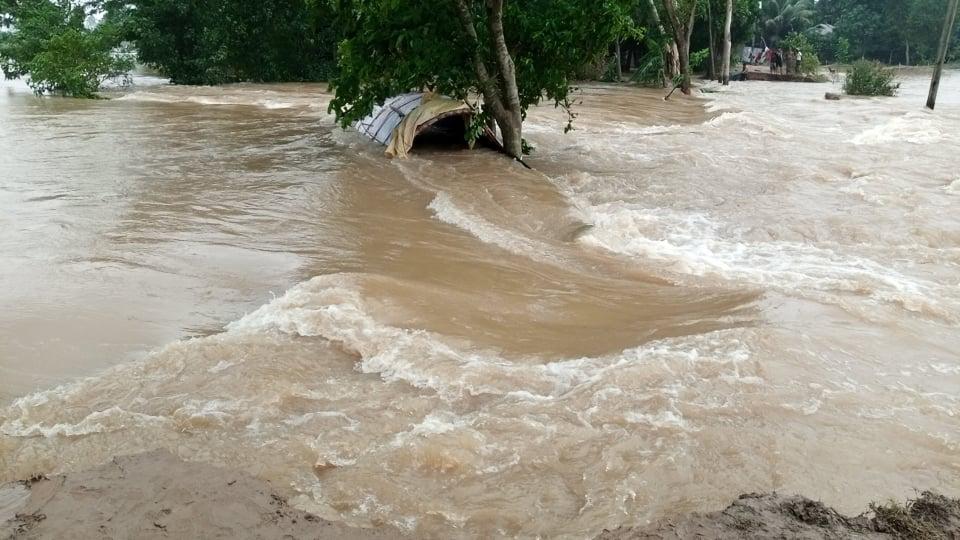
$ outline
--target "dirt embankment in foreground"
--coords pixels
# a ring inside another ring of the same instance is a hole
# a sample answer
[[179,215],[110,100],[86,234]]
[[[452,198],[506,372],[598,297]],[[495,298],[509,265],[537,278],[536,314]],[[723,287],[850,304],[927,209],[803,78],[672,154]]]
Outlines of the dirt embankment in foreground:
[[[402,538],[396,529],[358,529],[327,521],[290,507],[267,483],[242,473],[203,464],[185,462],[162,450],[139,455],[117,458],[94,470],[0,487],[0,539],[121,538],[337,539],[357,540]],[[787,497],[774,494],[745,494],[723,511],[690,516],[645,527],[624,527],[602,533],[597,540],[682,539],[885,539],[960,540],[960,501],[927,492],[904,505],[872,506],[868,513],[851,519],[817,502],[798,496]]]
[[[0,538],[33,539],[131,539],[177,538],[369,540],[399,537],[396,531],[358,529],[327,521],[290,507],[284,499],[273,492],[269,484],[244,474],[203,464],[183,462],[164,450],[116,459],[105,465],[88,471],[29,482],[29,494],[23,492],[23,500],[6,511],[17,515],[6,522],[0,516]],[[8,502],[17,496],[11,491],[21,486],[6,486]]]
[[670,522],[662,522],[649,527],[621,528],[601,534],[597,540],[721,539],[863,539],[960,540],[960,500],[924,491],[918,498],[903,505],[892,503],[871,506],[870,510],[861,516],[853,517],[844,516],[818,502],[798,496],[783,496],[775,494],[751,494],[743,495],[723,511],[703,514],[695,514]]

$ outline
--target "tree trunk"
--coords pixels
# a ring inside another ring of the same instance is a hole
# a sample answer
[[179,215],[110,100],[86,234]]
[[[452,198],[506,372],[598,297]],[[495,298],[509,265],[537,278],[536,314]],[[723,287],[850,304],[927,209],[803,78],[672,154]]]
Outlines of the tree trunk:
[[[680,72],[679,63],[679,55],[675,41],[672,40],[664,45],[662,54],[663,58],[664,87],[672,85],[675,78]],[[662,23],[654,0],[648,0],[648,4],[652,15],[653,21],[661,36],[667,36],[666,31]]]
[[708,38],[708,46],[710,61],[708,65],[709,72],[707,78],[711,80],[720,79],[716,67],[716,58],[717,54],[714,36],[712,15],[711,0],[707,0],[706,4],[707,12]]
[[910,44],[908,40],[905,43],[905,61],[907,66],[911,65],[910,56]]
[[522,161],[522,122],[519,114],[515,116],[511,114],[503,118],[498,118],[497,121],[502,137],[504,148],[508,154],[517,159]]
[[492,115],[500,129],[505,152],[518,160],[522,160],[522,110],[520,102],[514,63],[506,45],[503,27],[502,12],[502,0],[486,0],[487,18],[487,28],[495,58],[495,72],[491,74],[483,57],[479,39],[470,5],[473,0],[456,0],[461,25],[467,36],[474,46],[472,61],[474,70],[484,101],[484,108]]
[[623,77],[622,68],[621,43],[619,37],[616,41],[616,82],[622,82]]
[[685,94],[690,94],[691,82],[689,58],[690,39],[692,32],[696,14],[696,3],[692,4],[689,20],[685,26],[681,21],[677,9],[676,0],[663,0],[664,6],[669,16],[672,31],[678,54],[680,71],[682,75],[681,86],[681,91]]
[[730,63],[732,43],[731,42],[731,32],[733,9],[733,0],[727,0],[726,7],[726,14],[724,28],[723,54],[721,79],[722,85],[729,85],[730,77]]
[[675,42],[671,42],[668,47],[669,51],[669,69],[670,79],[667,84],[673,84],[673,80],[682,73],[680,63],[680,53],[677,45]]
[[505,150],[516,159],[522,160],[522,111],[516,79],[515,65],[506,44],[503,26],[503,0],[486,0],[488,28],[496,59],[501,83],[502,96],[506,101],[504,115],[497,120],[502,133]]

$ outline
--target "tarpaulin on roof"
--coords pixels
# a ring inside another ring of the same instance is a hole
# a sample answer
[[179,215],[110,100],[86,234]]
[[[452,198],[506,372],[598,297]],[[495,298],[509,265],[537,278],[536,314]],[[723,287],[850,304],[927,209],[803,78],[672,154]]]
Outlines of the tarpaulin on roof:
[[392,158],[395,157],[404,158],[413,145],[415,139],[421,128],[443,118],[458,114],[467,115],[472,114],[469,106],[463,102],[437,96],[425,95],[420,105],[403,119],[395,129],[393,136],[387,145],[386,155]]
[[[366,136],[379,143],[387,146],[386,153],[389,157],[406,157],[417,135],[424,129],[441,119],[456,115],[471,115],[473,110],[465,102],[431,93],[408,93],[389,98],[382,105],[375,108],[371,115],[355,123],[355,128]],[[491,132],[484,131],[484,135],[497,146],[496,136]]]

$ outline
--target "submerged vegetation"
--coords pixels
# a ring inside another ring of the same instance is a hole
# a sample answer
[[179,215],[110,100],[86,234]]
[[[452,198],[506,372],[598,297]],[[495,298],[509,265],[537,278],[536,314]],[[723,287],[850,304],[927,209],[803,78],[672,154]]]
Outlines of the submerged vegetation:
[[852,65],[845,78],[843,90],[847,95],[868,96],[891,96],[895,95],[899,85],[896,84],[894,71],[875,61],[859,60]]
[[783,46],[787,48],[797,50],[802,53],[802,59],[797,67],[799,72],[806,75],[816,75],[820,69],[820,62],[816,51],[810,40],[803,34],[795,32],[787,36],[783,41]]
[[[941,0],[645,0],[427,0],[420,2],[385,0],[0,0],[0,66],[8,77],[25,77],[36,92],[92,98],[104,80],[126,74],[133,66],[132,57],[178,84],[212,85],[237,82],[329,81],[336,94],[329,108],[344,126],[366,115],[386,97],[411,90],[431,90],[463,99],[475,96],[476,121],[498,126],[508,153],[519,158],[523,155],[522,125],[529,107],[546,99],[570,112],[569,91],[578,77],[670,87],[689,93],[693,73],[699,71],[726,84],[730,78],[730,65],[741,66],[743,46],[781,48],[802,52],[799,73],[816,77],[821,62],[861,56],[874,60],[929,61],[944,13]],[[891,95],[897,90],[891,75],[876,64],[857,64],[847,78],[847,94]]]
[[206,0],[201,2],[178,0],[131,0],[112,9],[122,19],[125,38],[135,44],[141,62],[158,70],[176,83],[212,85],[241,81],[264,82],[326,80],[332,75],[336,59],[336,44],[339,38],[332,16],[332,7],[325,1],[303,0]]
[[[0,34],[0,68],[6,78],[28,77],[29,84],[37,94],[52,93],[76,97],[94,97],[104,81],[123,76],[134,67],[131,58],[118,50],[121,41],[118,26],[109,19],[91,29],[86,23],[88,14],[84,6],[67,0],[19,0],[10,3],[4,8],[6,15],[0,18],[0,25],[8,30]],[[16,26],[13,31],[8,31],[15,20]]]
[[341,0],[338,4],[339,20],[346,37],[340,45],[339,72],[331,82],[336,94],[329,106],[343,126],[363,117],[387,97],[411,89],[424,88],[466,100],[474,91],[482,96],[480,118],[497,122],[507,153],[519,159],[523,154],[522,124],[527,108],[545,98],[567,108],[572,76],[585,61],[607,53],[609,45],[629,28],[628,0],[608,0],[586,3],[575,0],[530,0],[516,1],[488,0],[484,3],[463,0],[433,0],[407,4],[391,0]]

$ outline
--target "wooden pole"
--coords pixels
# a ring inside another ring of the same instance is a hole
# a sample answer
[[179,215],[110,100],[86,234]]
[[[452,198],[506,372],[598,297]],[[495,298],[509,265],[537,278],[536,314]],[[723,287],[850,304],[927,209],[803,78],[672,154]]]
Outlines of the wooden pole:
[[933,111],[935,107],[938,92],[944,63],[952,34],[960,0],[949,0],[949,4],[941,36],[937,61],[932,78],[926,106]]

